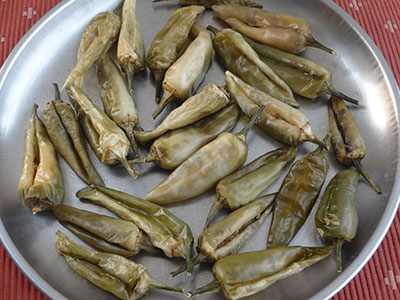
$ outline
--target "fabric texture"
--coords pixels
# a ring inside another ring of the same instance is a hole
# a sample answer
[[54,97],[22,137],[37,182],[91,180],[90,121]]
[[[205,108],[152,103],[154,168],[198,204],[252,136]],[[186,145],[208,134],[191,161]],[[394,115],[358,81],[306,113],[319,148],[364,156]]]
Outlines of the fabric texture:
[[[400,212],[398,211],[393,223],[385,238],[375,254],[355,278],[333,298],[334,300],[367,299],[400,299],[400,271],[399,267],[400,253]],[[400,84],[400,0],[333,0],[337,4],[351,15],[366,31],[370,35],[384,55],[393,71],[398,84]],[[17,43],[35,22],[60,1],[61,0],[0,0],[0,66],[2,66],[8,56]],[[19,300],[23,299],[38,300],[47,299],[22,273],[10,258],[2,245],[0,243],[0,299],[9,300]]]

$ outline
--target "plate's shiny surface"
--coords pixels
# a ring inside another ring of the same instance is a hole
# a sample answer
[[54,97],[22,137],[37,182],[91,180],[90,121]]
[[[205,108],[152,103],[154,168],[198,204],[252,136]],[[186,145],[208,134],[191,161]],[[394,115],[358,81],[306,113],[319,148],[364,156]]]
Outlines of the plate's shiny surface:
[[[363,164],[385,193],[378,197],[364,181],[359,185],[358,200],[360,223],[357,238],[343,249],[344,271],[341,275],[336,274],[334,258],[329,258],[297,275],[277,283],[250,299],[321,299],[329,297],[353,277],[373,253],[386,232],[397,208],[399,193],[398,179],[399,129],[398,109],[399,95],[392,73],[374,44],[354,21],[331,2],[310,0],[305,1],[285,0],[272,2],[259,0],[268,9],[305,17],[310,22],[315,37],[336,50],[339,56],[333,57],[317,49],[307,49],[303,55],[322,65],[332,72],[334,85],[342,91],[360,100],[361,107],[351,107],[367,144],[368,152]],[[50,297],[56,299],[109,299],[114,297],[100,290],[81,278],[68,268],[64,260],[54,249],[54,232],[59,229],[71,236],[67,231],[59,226],[50,213],[33,216],[15,196],[22,160],[24,130],[34,101],[42,109],[47,101],[52,99],[51,82],[63,83],[75,62],[78,44],[83,28],[97,12],[113,9],[119,0],[108,1],[72,0],[62,2],[38,23],[24,38],[10,56],[0,73],[0,187],[2,191],[0,206],[0,234],[2,241],[15,261],[34,283]],[[134,182],[121,167],[109,167],[102,165],[92,156],[93,160],[107,185],[143,197],[168,174],[150,165],[141,167],[143,176]],[[172,285],[181,286],[188,290],[207,283],[211,278],[208,266],[196,269],[195,278],[188,278],[183,275],[168,281],[168,273],[184,261],[179,259],[170,260],[141,253],[135,260],[147,266],[152,277]],[[137,4],[138,17],[147,49],[156,33],[161,29],[170,15],[178,6],[174,0],[165,4],[153,5],[150,0],[139,0]],[[171,206],[171,210],[190,224],[196,239],[200,233],[206,215],[214,197],[212,190],[198,198]],[[153,100],[154,83],[148,70],[136,76],[134,97],[141,117],[140,126],[149,130],[155,125],[150,116],[156,106]],[[326,96],[314,101],[300,100],[301,110],[307,114],[315,134],[322,138],[328,130]],[[64,203],[105,213],[107,211],[79,201],[73,193],[84,186],[60,158],[66,192]],[[249,133],[249,161],[280,145],[257,129]],[[309,219],[293,241],[293,245],[322,245],[314,229],[314,209]],[[241,251],[264,249],[268,225],[268,219]],[[212,82],[223,84],[223,72],[219,64],[214,60],[203,84]],[[88,73],[85,90],[99,103],[94,70]],[[148,299],[185,299],[167,292],[153,291],[148,294]],[[328,156],[331,168],[326,182],[341,168],[330,152]],[[208,12],[197,19],[204,25],[211,24],[222,25]],[[299,147],[299,156],[315,148],[311,143]],[[200,299],[223,299],[215,294],[201,297]],[[283,176],[268,191],[277,191]],[[234,130],[242,127],[241,122]]]

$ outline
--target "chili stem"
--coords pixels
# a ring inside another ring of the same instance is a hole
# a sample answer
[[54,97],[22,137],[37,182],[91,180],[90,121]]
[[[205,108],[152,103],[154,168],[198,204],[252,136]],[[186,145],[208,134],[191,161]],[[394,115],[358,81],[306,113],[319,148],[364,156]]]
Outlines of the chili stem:
[[162,254],[162,253],[159,248],[155,247],[151,244],[144,242],[140,242],[139,248],[149,253],[156,254]]
[[219,282],[215,279],[208,284],[200,288],[193,290],[189,292],[185,293],[186,297],[190,298],[191,297],[202,294],[214,293],[219,291],[221,286],[220,286]]
[[127,131],[126,134],[128,138],[131,145],[132,150],[133,152],[134,158],[137,158],[139,155],[139,150],[136,142],[135,137],[133,132],[128,133]]
[[121,163],[133,178],[136,179],[139,175],[140,177],[140,171],[133,169],[131,167],[126,159],[122,158],[122,159],[120,158],[119,160]]
[[379,194],[383,193],[382,192],[372,179],[367,173],[363,167],[360,159],[353,159],[353,163],[356,168],[366,180],[374,190],[375,191]]
[[[201,252],[197,254],[193,261],[193,266],[200,264],[208,259],[207,258],[207,257]],[[186,264],[181,266],[175,270],[171,272],[170,273],[170,277],[174,277],[180,274],[186,270],[187,266]]]
[[249,122],[240,132],[236,134],[239,138],[245,141],[248,133],[251,128],[252,128],[265,108],[265,105],[262,105],[257,112],[251,119]]
[[340,273],[341,273],[343,269],[342,266],[341,252],[342,246],[344,243],[344,239],[334,239],[333,243],[336,248],[336,254],[337,268],[337,272]]
[[144,156],[144,157],[131,160],[128,160],[128,163],[131,164],[144,163],[154,161],[152,160],[148,160],[147,156]]
[[172,291],[180,293],[184,293],[184,290],[181,288],[174,287],[163,284],[158,282],[154,280],[151,280],[150,282],[150,286],[154,288],[161,289],[165,290]]
[[313,36],[309,35],[305,37],[307,42],[306,45],[312,47],[318,48],[331,54],[332,55],[336,55],[336,52],[329,48],[324,45],[315,39]]
[[61,99],[60,92],[59,88],[57,83],[52,83],[55,91],[55,100],[59,100]]
[[318,145],[319,147],[312,153],[317,154],[321,154],[323,149],[327,149],[325,150],[329,151],[329,145],[327,143],[328,139],[329,141],[330,134],[327,134],[324,138],[324,139],[322,142],[318,137],[314,136],[310,141]]
[[329,150],[329,145],[320,140],[318,137],[315,137],[310,141],[318,145],[320,147],[317,150],[320,152],[322,152],[322,148],[323,149]]
[[191,275],[193,271],[192,252],[192,244],[190,243],[188,244],[186,244],[186,253],[183,253],[183,257],[186,261],[186,268],[187,272],[186,272],[188,276],[192,276]]
[[212,220],[221,209],[225,206],[222,198],[219,194],[218,192],[217,194],[217,198],[213,205],[212,206],[209,212],[206,220],[204,226],[203,230],[207,228],[211,222]]
[[327,90],[327,93],[338,98],[342,99],[355,105],[358,105],[359,103],[359,101],[346,95],[341,92],[337,90],[332,86],[329,86]]
[[217,34],[219,30],[216,28],[210,25],[208,25],[207,28],[207,30],[211,31],[215,36]]
[[133,93],[133,78],[135,71],[135,67],[133,63],[131,62],[129,62],[127,66],[126,74],[128,82],[128,86],[129,92],[132,96]]
[[161,2],[166,1],[168,0],[153,0],[153,3]]
[[157,119],[155,118],[162,112],[166,105],[172,101],[174,99],[174,95],[168,91],[164,91],[163,97],[162,97],[161,101],[156,109],[153,113],[152,115],[153,119]]
[[181,266],[175,270],[171,272],[170,273],[170,278],[172,278],[180,274],[186,270],[187,266],[186,264],[185,264]]
[[155,96],[155,100],[158,104],[160,102],[160,98],[162,83],[164,75],[164,72],[160,70],[155,70],[154,72],[156,88]]

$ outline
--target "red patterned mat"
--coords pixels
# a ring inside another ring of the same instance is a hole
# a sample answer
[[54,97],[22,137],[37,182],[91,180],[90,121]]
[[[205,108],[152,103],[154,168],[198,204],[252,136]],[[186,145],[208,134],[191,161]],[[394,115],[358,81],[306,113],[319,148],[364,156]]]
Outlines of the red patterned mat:
[[[365,267],[361,271],[348,285],[332,299],[338,300],[363,299],[400,299],[400,271],[399,267],[400,253],[400,212],[398,212],[392,225],[381,245]],[[366,31],[370,35],[384,55],[394,73],[396,80],[400,85],[400,0],[334,0],[337,4],[349,13]],[[35,22],[39,20],[47,11],[57,4],[61,0],[0,0],[0,68],[16,44]],[[0,243],[0,299],[8,300],[25,299],[37,300],[48,299],[30,283],[13,262]]]

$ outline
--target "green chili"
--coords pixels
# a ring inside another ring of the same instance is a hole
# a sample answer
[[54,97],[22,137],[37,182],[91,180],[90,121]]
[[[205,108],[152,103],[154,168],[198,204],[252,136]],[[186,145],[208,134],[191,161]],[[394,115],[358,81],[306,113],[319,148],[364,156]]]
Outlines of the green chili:
[[79,105],[70,95],[69,99],[72,105],[74,106],[79,124],[91,148],[95,154],[97,158],[105,164],[113,165],[119,163],[116,159],[111,157],[110,156],[108,160],[104,160],[105,156],[104,152],[99,142],[99,135],[96,131],[88,117]]
[[145,199],[161,205],[173,203],[189,199],[198,195],[206,191],[212,187],[222,178],[233,172],[246,160],[248,149],[246,142],[246,137],[248,132],[255,122],[264,107],[262,106],[259,111],[246,126],[239,133],[235,134],[227,132],[222,133],[215,139],[201,148],[193,154],[177,168],[163,181],[148,194]]
[[337,266],[338,272],[342,272],[341,253],[341,248],[344,242],[350,242],[356,235],[358,224],[358,219],[356,203],[356,195],[359,178],[359,172],[355,170],[344,170],[336,174],[327,187],[319,205],[315,218],[316,227],[319,234],[324,241],[332,241],[336,248]]
[[320,147],[314,151],[302,157],[293,164],[285,178],[275,199],[275,203],[271,225],[269,231],[267,247],[287,246],[306,220],[319,194],[326,177],[329,167],[327,159],[323,156],[323,149]]
[[285,81],[295,94],[308,98],[313,99],[323,94],[328,94],[338,96],[345,100],[357,105],[359,100],[357,100],[345,95],[333,87],[330,73],[324,68],[305,58],[280,50],[276,48],[259,43],[245,36],[242,36],[257,53],[262,61],[270,67],[281,79]]
[[231,96],[238,104],[243,112],[250,117],[254,115],[261,105],[265,105],[266,108],[261,115],[257,123],[261,128],[274,138],[288,145],[298,145],[306,141],[310,141],[326,148],[328,148],[327,144],[323,142],[312,133],[311,127],[308,118],[300,111],[272,97],[258,89],[247,84],[238,77],[227,71],[225,78],[228,90]]
[[153,114],[153,118],[156,118],[160,112],[164,109],[166,105],[174,99],[176,99],[182,102],[194,93],[203,80],[210,65],[213,52],[212,40],[210,32],[200,26],[201,25],[194,24],[191,31],[195,37],[196,36],[194,40],[185,51],[183,55],[170,66],[166,72],[164,78],[162,85],[164,93],[160,103],[156,110]]
[[336,97],[331,97],[329,105],[329,115],[331,138],[331,143],[336,155],[336,157],[341,164],[348,165],[352,163],[375,191],[379,194],[381,194],[381,190],[379,188],[365,170],[361,164],[361,160],[365,155],[366,151],[366,147],[357,125],[353,117],[342,100]]
[[297,152],[295,147],[285,147],[271,151],[259,157],[244,167],[220,180],[216,188],[216,201],[211,208],[206,220],[204,227],[208,226],[218,211],[224,207],[234,210],[248,203],[253,200],[273,182],[274,182],[285,168],[292,163],[296,156]]
[[272,46],[291,53],[298,53],[304,50],[308,46],[319,48],[335,56],[335,52],[314,39],[311,33],[311,27],[305,19],[284,14],[280,14],[270,11],[257,8],[245,7],[239,7],[232,5],[216,5],[211,8],[215,14],[235,29],[249,37],[261,43]]
[[165,71],[174,63],[177,58],[178,54],[181,50],[186,42],[191,28],[195,21],[197,15],[204,11],[204,7],[200,6],[191,6],[180,8],[174,12],[162,30],[155,37],[151,45],[147,55],[147,65],[151,70],[155,78],[156,84],[156,102],[159,102],[161,88],[161,84],[163,80]]
[[125,168],[133,178],[137,178],[140,174],[140,172],[131,168],[126,158],[130,148],[130,143],[123,130],[101,110],[85,95],[81,89],[73,84],[71,84],[67,89],[69,96],[77,102],[90,121],[90,123],[97,135],[98,146],[101,148],[101,162],[105,163],[117,161],[121,162]]
[[258,55],[244,39],[241,34],[231,29],[223,29],[219,31],[211,26],[206,27],[215,34],[214,42],[214,47],[219,59],[226,68],[247,83],[257,88],[279,100],[294,107],[299,107],[299,105],[295,99],[291,90],[287,84],[267,65],[261,61]]
[[66,102],[60,100],[58,88],[57,84],[54,84],[56,91],[56,100],[49,102],[43,110],[44,122],[49,137],[54,146],[78,177],[87,184],[94,184],[105,185],[94,167],[86,151],[82,134],[80,127],[73,110]]
[[56,248],[57,252],[64,256],[69,266],[80,275],[95,285],[113,294],[120,299],[127,300],[137,299],[143,296],[149,289],[156,288],[183,293],[183,289],[168,286],[160,283],[150,278],[145,267],[119,255],[99,252],[83,247],[73,242],[59,231],[56,234]]
[[[192,264],[196,265],[205,262],[214,263],[221,258],[232,254],[244,244],[258,228],[263,222],[272,209],[275,194],[271,194],[262,197],[236,210],[221,220],[213,224],[202,232],[199,237],[197,249],[198,253],[194,259]],[[177,275],[185,270],[184,266],[171,273],[172,277]]]
[[24,205],[32,210],[33,214],[54,208],[62,202],[64,193],[61,170],[60,171],[54,147],[49,139],[44,125],[37,115],[37,110],[38,106],[34,104],[31,116],[28,122],[25,132],[24,157],[21,174],[18,186],[18,194]]
[[238,299],[252,295],[268,287],[277,281],[288,277],[299,272],[315,263],[324,259],[330,255],[332,251],[332,247],[318,247],[277,247],[270,249],[252,252],[235,254],[225,257],[217,261],[213,267],[213,272],[216,279],[209,284],[201,288],[185,293],[189,298],[196,295],[221,291],[227,299]]
[[82,87],[84,76],[88,69],[92,66],[94,62],[105,54],[116,40],[121,26],[121,22],[118,16],[111,12],[102,12],[95,16],[86,27],[83,33],[78,51],[78,59],[76,65],[66,80],[62,89],[69,87],[71,84],[75,83],[78,87]]
[[182,163],[194,153],[202,147],[217,137],[222,132],[228,131],[235,126],[240,116],[240,109],[236,104],[232,104],[223,108],[217,112],[194,123],[178,129],[170,131],[160,137],[154,141],[150,148],[148,155],[136,161],[139,162],[153,162],[163,169],[174,169]]
[[122,218],[132,222],[149,236],[152,244],[162,250],[167,257],[183,257],[188,264],[187,271],[190,275],[192,271],[192,252],[193,237],[189,226],[167,210],[161,206],[125,193],[99,186],[92,185],[77,192],[77,197],[85,199],[107,208]]
[[136,0],[124,0],[122,11],[122,18],[121,29],[119,34],[117,50],[117,56],[120,64],[126,74],[128,81],[129,92],[132,93],[133,89],[132,80],[135,73],[145,69],[145,48],[139,24],[136,18]]
[[218,111],[229,103],[229,99],[225,90],[221,87],[214,84],[208,84],[203,88],[201,92],[191,97],[180,106],[173,110],[163,121],[157,128],[151,131],[147,131],[135,130],[135,136],[137,141],[144,143],[156,138],[162,135],[168,131],[184,127]]
[[124,78],[118,68],[112,60],[107,52],[103,57],[96,62],[97,68],[98,85],[100,90],[100,94],[105,113],[120,127],[123,129],[131,144],[135,156],[137,157],[139,152],[136,143],[134,135],[134,129],[138,121],[138,114],[133,100],[125,84]]
[[90,212],[65,205],[58,205],[53,211],[55,216],[61,224],[82,240],[94,248],[106,252],[121,255],[127,257],[135,256],[141,249],[153,253],[159,253],[158,250],[144,241],[142,233],[134,223],[128,221],[117,219],[111,217]]

